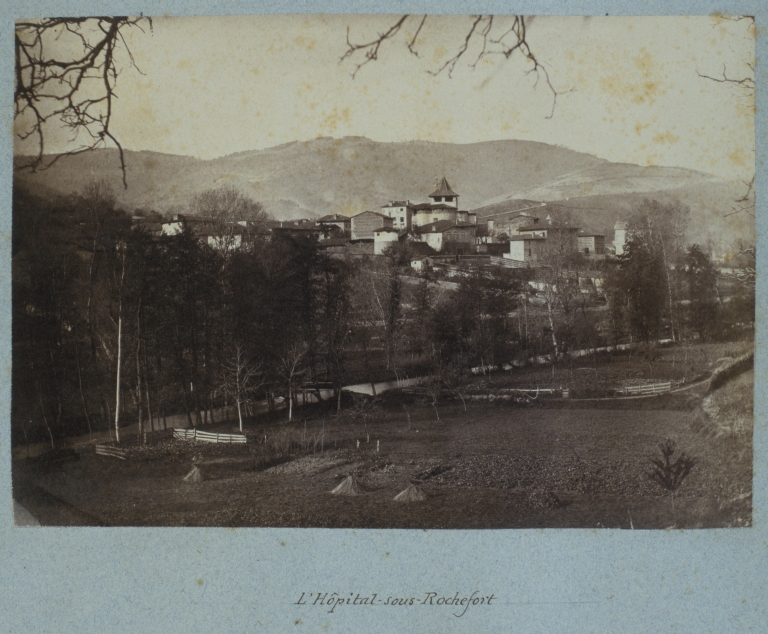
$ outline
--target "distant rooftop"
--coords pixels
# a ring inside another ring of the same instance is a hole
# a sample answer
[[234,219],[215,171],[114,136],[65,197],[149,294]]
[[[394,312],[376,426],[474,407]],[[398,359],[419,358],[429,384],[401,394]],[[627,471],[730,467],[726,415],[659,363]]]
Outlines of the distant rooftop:
[[330,215],[327,215],[321,218],[316,221],[317,223],[330,222],[347,222],[351,219],[349,217],[339,214],[334,214]]
[[429,195],[430,198],[448,196],[457,196],[458,194],[454,192],[448,183],[446,178],[443,176],[442,180],[438,183],[437,187],[434,192]]

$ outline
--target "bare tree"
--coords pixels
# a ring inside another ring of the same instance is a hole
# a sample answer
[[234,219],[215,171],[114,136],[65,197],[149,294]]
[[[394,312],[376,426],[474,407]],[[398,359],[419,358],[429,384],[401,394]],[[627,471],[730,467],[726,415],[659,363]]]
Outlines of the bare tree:
[[309,346],[303,342],[292,344],[280,357],[278,372],[286,387],[288,392],[288,421],[292,421],[293,405],[295,398],[296,389],[299,384],[301,379],[306,375],[308,369],[305,365],[307,355],[309,351]]
[[190,206],[192,213],[200,217],[210,219],[219,223],[224,231],[226,239],[230,240],[233,247],[236,242],[234,236],[239,235],[250,228],[258,229],[268,220],[269,216],[260,202],[255,201],[232,186],[225,186],[219,188],[206,190],[193,198]]
[[223,392],[235,401],[238,413],[239,429],[243,432],[243,407],[248,405],[252,402],[256,392],[264,383],[262,371],[262,363],[256,361],[248,354],[243,345],[236,343],[230,358],[222,363],[220,379],[220,385]]
[[[34,149],[32,156],[17,162],[18,167],[34,170],[48,167],[62,156],[72,155],[107,146],[110,142],[118,149],[124,185],[127,185],[123,148],[110,129],[116,95],[115,88],[121,69],[118,60],[118,50],[123,49],[131,66],[139,70],[123,35],[126,29],[152,24],[150,18],[112,17],[54,18],[16,22],[15,30],[14,116],[18,137],[23,141],[30,140]],[[73,149],[46,159],[45,154],[45,140],[54,124],[70,130]]]
[[[534,18],[518,15],[503,16],[485,15],[475,15],[470,17],[464,37],[455,52],[438,66],[426,72],[435,76],[445,73],[450,77],[462,59],[469,60],[469,67],[475,69],[480,62],[489,57],[498,56],[508,60],[516,54],[528,62],[529,68],[525,74],[535,74],[537,84],[542,77],[553,97],[551,113],[545,118],[553,118],[559,92],[554,88],[547,69],[533,52],[528,41],[528,27]],[[340,62],[348,60],[354,64],[352,74],[353,79],[362,67],[379,59],[382,47],[397,40],[401,36],[408,51],[416,57],[420,57],[416,42],[425,40],[429,15],[416,16],[407,14],[400,16],[386,29],[363,41],[351,41],[349,27],[347,28],[346,49],[341,57]],[[416,23],[412,36],[408,33],[406,26]]]
[[574,265],[577,258],[576,237],[577,228],[573,224],[571,214],[567,214],[558,220],[554,220],[547,228],[547,236],[540,251],[539,260],[542,266],[539,270],[542,283],[542,290],[546,304],[546,312],[550,330],[553,349],[553,362],[558,360],[562,350],[562,344],[557,335],[556,315],[561,310],[566,320],[572,317],[575,298],[579,292],[578,277],[574,272]]
[[125,279],[126,264],[125,259],[126,243],[120,242],[117,246],[118,259],[120,263],[119,283],[115,270],[113,273],[118,294],[117,348],[116,369],[115,428],[116,441],[120,443],[119,427],[120,423],[121,393],[122,346],[123,308],[123,287]]
[[754,292],[756,281],[756,247],[752,245],[747,246],[739,244],[737,254],[737,267],[728,272],[720,272],[719,276],[737,283],[745,290]]
[[95,354],[95,345],[92,320],[94,285],[96,273],[96,262],[97,252],[104,233],[104,226],[108,216],[115,210],[116,198],[110,186],[104,181],[95,181],[88,184],[77,198],[76,203],[84,210],[86,223],[85,230],[91,251],[88,268],[88,293],[86,307],[86,321],[91,353]]

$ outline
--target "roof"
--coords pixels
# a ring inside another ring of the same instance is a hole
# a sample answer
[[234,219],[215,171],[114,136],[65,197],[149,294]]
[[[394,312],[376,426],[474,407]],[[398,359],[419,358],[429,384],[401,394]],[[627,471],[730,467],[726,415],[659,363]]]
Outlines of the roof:
[[443,232],[455,226],[456,223],[449,220],[443,220],[423,225],[418,227],[419,233],[438,233]]
[[449,220],[442,220],[427,224],[417,227],[418,232],[422,234],[429,233],[441,233],[454,228],[464,229],[463,228],[476,230],[477,226],[476,224],[466,223],[459,223]]
[[350,218],[346,216],[339,214],[334,214],[332,215],[327,215],[317,220],[316,223],[331,222],[349,222]]
[[414,255],[432,255],[435,253],[434,249],[425,242],[417,241],[409,241],[408,246],[413,256]]
[[603,237],[604,239],[605,235],[603,234],[585,232],[579,232],[578,237]]
[[414,205],[408,201],[400,201],[394,200],[385,205],[382,205],[382,208],[401,207],[409,207],[413,209]]
[[329,238],[324,240],[319,243],[321,247],[325,247],[344,246],[350,242],[349,238],[343,237],[339,237],[335,238]]
[[381,233],[386,232],[399,233],[398,229],[396,229],[392,227],[382,227],[380,228],[374,229],[373,233]]
[[269,229],[301,230],[305,230],[320,231],[313,220],[301,219],[299,220],[287,221],[268,221],[264,223],[264,226]]
[[578,231],[578,227],[570,227],[559,225],[551,225],[546,223],[544,224],[540,224],[523,226],[518,228],[518,232],[535,231],[539,231],[550,230],[555,232],[560,231]]
[[458,194],[452,190],[445,177],[444,176],[440,182],[434,192],[429,195],[430,198],[434,197],[451,196],[457,196]]
[[351,217],[354,218],[361,216],[359,215],[368,214],[372,214],[385,218],[389,219],[389,216],[376,212],[368,210],[367,210],[354,215],[354,216]]

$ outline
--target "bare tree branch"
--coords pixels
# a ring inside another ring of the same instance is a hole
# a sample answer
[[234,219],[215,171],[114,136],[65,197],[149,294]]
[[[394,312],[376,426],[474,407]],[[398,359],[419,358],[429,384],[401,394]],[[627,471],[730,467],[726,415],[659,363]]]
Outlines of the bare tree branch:
[[[548,70],[538,59],[528,44],[526,22],[525,16],[508,16],[512,23],[495,38],[492,34],[501,17],[490,15],[474,15],[456,53],[444,61],[438,68],[426,70],[430,75],[437,76],[445,71],[450,78],[458,64],[468,53],[475,58],[468,66],[474,70],[482,60],[491,55],[500,55],[509,60],[516,51],[533,66],[525,74],[535,73],[536,77],[535,87],[542,76],[553,97],[552,109],[546,118],[553,118],[558,95],[565,94],[554,89]],[[382,46],[387,42],[394,41],[404,25],[412,16],[406,14],[401,16],[387,29],[371,40],[360,43],[353,43],[350,39],[349,27],[347,31],[347,48],[339,61],[359,59],[352,73],[353,79],[362,67],[371,62],[378,60]],[[419,58],[419,54],[414,47],[417,38],[421,35],[428,16],[422,15],[415,34],[404,43],[409,52]],[[476,57],[472,52],[474,45],[479,47]]]
[[427,18],[427,14],[424,14],[418,27],[413,37],[407,44],[408,49],[414,56],[419,57],[418,52],[414,48],[415,43]]
[[410,16],[407,14],[402,16],[386,31],[373,40],[367,43],[355,44],[350,41],[349,26],[347,30],[346,42],[348,47],[340,59],[340,62],[351,57],[359,51],[363,51],[364,58],[363,61],[357,64],[352,74],[353,79],[362,67],[370,62],[378,59],[378,53],[381,46],[384,42],[393,38],[398,32],[405,22]]
[[755,88],[755,79],[754,75],[755,67],[750,63],[745,64],[750,68],[753,75],[739,78],[729,77],[727,74],[726,64],[723,65],[722,77],[715,77],[701,73],[696,71],[699,77],[720,83],[729,84],[736,86],[740,86],[746,89],[747,96],[753,96]]
[[[16,168],[34,171],[51,167],[60,157],[75,155],[112,144],[118,150],[124,184],[127,188],[125,159],[122,145],[110,129],[114,101],[117,97],[115,88],[120,71],[114,56],[118,48],[126,50],[130,65],[140,72],[123,35],[125,29],[135,27],[142,29],[144,20],[151,26],[151,18],[109,17],[52,18],[35,21],[19,21],[15,27],[15,71],[14,117],[17,127],[17,137],[23,141],[34,138],[34,151],[31,157],[17,160]],[[46,135],[50,125],[60,125],[72,131],[71,144],[79,142],[79,146],[50,158],[46,158]]]

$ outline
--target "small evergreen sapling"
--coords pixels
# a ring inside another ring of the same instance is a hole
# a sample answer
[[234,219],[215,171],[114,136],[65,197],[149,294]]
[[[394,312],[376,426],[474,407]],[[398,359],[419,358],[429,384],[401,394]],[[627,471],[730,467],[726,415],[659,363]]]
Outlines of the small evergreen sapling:
[[696,458],[689,456],[684,452],[680,452],[676,460],[672,461],[672,458],[676,450],[676,443],[670,438],[659,444],[659,449],[663,458],[652,458],[650,459],[654,469],[649,473],[649,477],[665,489],[673,493],[679,488],[683,481],[688,475],[697,462]]

